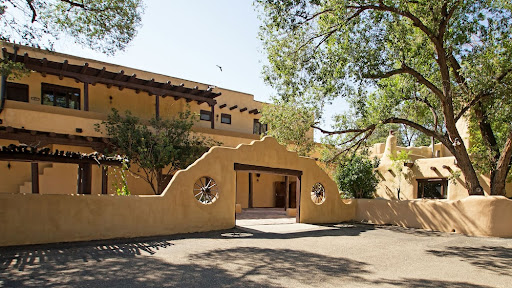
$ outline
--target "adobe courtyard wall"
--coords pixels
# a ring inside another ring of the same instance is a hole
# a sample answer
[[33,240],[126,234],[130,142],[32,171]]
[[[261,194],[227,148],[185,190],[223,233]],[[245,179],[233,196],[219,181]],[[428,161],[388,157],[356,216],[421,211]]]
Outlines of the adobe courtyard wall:
[[[300,216],[300,223],[333,223],[353,220],[356,211],[354,204],[341,201],[335,184],[324,171],[317,166],[314,159],[301,157],[278,144],[275,139],[267,137],[262,140],[254,141],[250,144],[241,144],[237,148],[221,147],[214,147],[186,169],[177,172],[162,195],[134,195],[130,196],[96,195],[15,194],[0,194],[0,246],[79,241],[131,237],[153,236],[227,229],[235,226],[236,173],[234,163],[262,166],[303,171]],[[212,204],[206,205],[201,203],[194,198],[194,183],[203,175],[214,179],[220,190],[219,199]],[[326,200],[322,205],[315,205],[311,199],[311,188],[317,181],[325,186]]]
[[454,232],[472,236],[512,237],[512,225],[508,219],[512,219],[512,201],[502,196],[471,196],[463,199],[454,201],[446,200],[429,200],[423,199],[402,201],[381,199],[357,199],[357,207],[354,220],[378,224],[387,224],[413,228],[419,228],[444,232]]

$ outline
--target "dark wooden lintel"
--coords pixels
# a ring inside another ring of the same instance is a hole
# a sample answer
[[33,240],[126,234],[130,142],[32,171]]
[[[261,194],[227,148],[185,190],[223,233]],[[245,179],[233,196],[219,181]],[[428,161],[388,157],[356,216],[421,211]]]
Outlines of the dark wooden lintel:
[[234,163],[234,170],[237,171],[242,171],[256,173],[266,173],[270,174],[285,175],[283,176],[289,175],[298,177],[302,175],[303,173],[302,171],[289,169],[279,168],[261,166],[251,165],[246,164]]

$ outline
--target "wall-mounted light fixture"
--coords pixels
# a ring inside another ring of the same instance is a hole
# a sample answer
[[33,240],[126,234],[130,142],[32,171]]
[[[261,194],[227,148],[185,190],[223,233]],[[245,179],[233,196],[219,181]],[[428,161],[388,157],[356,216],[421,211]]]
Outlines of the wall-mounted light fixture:
[[113,97],[110,95],[109,98],[110,104],[112,104]]
[[11,168],[12,167],[10,162],[8,162],[7,167],[10,171]]

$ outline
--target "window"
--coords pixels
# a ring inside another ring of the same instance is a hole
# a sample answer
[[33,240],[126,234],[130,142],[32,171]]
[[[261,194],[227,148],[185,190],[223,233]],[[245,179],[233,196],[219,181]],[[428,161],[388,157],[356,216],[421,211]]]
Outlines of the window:
[[28,102],[29,98],[29,89],[28,85],[16,83],[8,82],[6,84],[6,99],[16,101],[24,102]]
[[47,105],[68,108],[80,110],[80,89],[76,88],[55,85],[44,83],[42,83],[42,96],[41,101],[43,105]]
[[266,134],[268,130],[268,125],[266,124],[261,124],[259,121],[259,119],[254,119],[253,132],[253,134],[259,134],[257,135]]
[[222,113],[221,116],[221,123],[227,124],[231,124],[231,116],[230,114],[226,114]]
[[211,115],[211,111],[201,110],[200,111],[200,120],[209,121],[211,121],[212,117]]
[[447,191],[448,179],[418,179],[418,194],[417,198],[443,199],[447,199]]

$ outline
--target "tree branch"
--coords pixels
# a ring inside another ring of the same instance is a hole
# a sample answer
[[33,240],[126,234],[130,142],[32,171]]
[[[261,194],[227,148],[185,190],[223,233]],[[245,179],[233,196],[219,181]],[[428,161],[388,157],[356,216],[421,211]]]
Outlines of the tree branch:
[[419,83],[425,86],[437,96],[443,103],[446,99],[442,91],[431,82],[428,80],[420,73],[414,69],[408,66],[404,63],[402,63],[402,68],[393,70],[380,74],[369,75],[363,76],[370,79],[379,79],[388,78],[400,74],[407,74],[411,75],[416,78]]
[[31,22],[34,23],[36,19],[37,15],[37,13],[34,6],[33,5],[33,0],[26,0],[26,2],[32,12],[32,17]]
[[376,125],[374,124],[367,127],[368,128],[356,129],[350,129],[334,131],[328,131],[321,128],[317,126],[313,125],[311,127],[318,130],[323,133],[327,135],[337,135],[351,133],[362,133],[370,130],[375,128]]
[[471,100],[470,103],[469,103],[461,109],[461,111],[457,114],[455,118],[454,118],[456,123],[470,108],[471,108],[475,105],[481,100],[489,96],[491,96],[494,94],[491,92],[487,92],[485,93],[481,93]]

